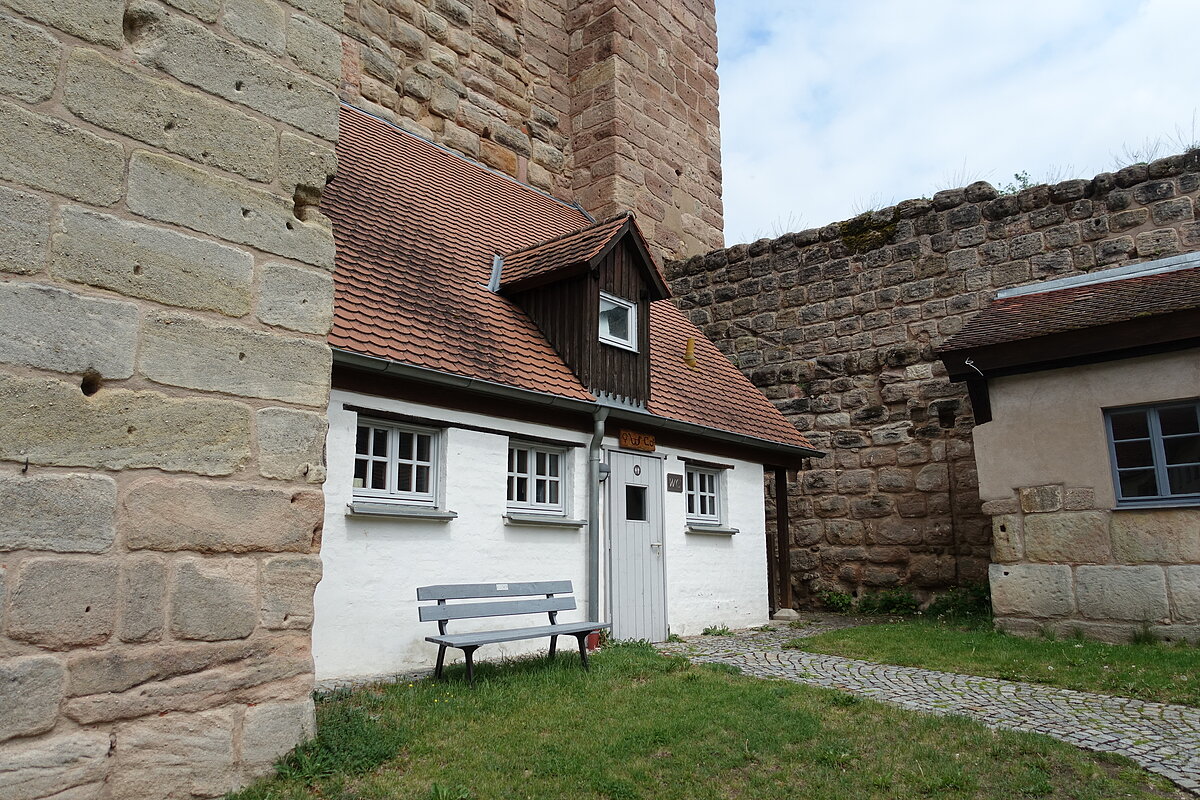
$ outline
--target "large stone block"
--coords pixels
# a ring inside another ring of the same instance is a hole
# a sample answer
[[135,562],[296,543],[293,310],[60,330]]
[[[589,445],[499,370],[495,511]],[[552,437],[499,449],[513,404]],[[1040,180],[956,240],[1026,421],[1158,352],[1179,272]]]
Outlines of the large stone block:
[[1062,506],[1063,487],[1056,485],[1045,485],[1043,486],[1025,487],[1018,490],[1022,509],[1026,514],[1052,512],[1060,510]]
[[303,70],[336,85],[341,82],[341,57],[342,53],[340,36],[335,30],[303,15],[292,15],[288,22],[287,31],[287,52]]
[[1171,617],[1175,622],[1200,623],[1200,565],[1185,565],[1167,567],[1168,582],[1170,587]]
[[84,651],[71,656],[69,661],[70,695],[74,697],[122,692],[151,683],[200,672],[238,661],[260,663],[274,654],[270,640],[198,644],[194,643]]
[[175,713],[149,719],[133,721],[116,726],[113,736],[115,761],[108,783],[111,797],[145,800],[173,800],[177,798],[205,798],[218,797],[240,787],[240,777],[234,769],[234,733],[238,711],[232,707],[192,714]]
[[1112,539],[1115,559],[1120,563],[1135,564],[1144,563],[1191,564],[1200,563],[1200,509],[1180,509],[1119,510],[1112,514]]
[[47,259],[47,246],[49,241],[51,208],[49,202],[39,196],[13,191],[0,186],[0,272],[31,274],[44,270]]
[[292,200],[215,175],[211,171],[160,155],[139,151],[133,155],[130,166],[128,206],[132,211],[146,217],[177,224],[233,242],[250,245],[281,256],[332,269],[334,248],[331,229],[316,221],[305,222],[295,216]]
[[117,566],[115,561],[87,559],[39,557],[22,560],[12,581],[7,630],[9,637],[56,649],[104,643],[113,632],[117,607]]
[[306,333],[325,335],[329,332],[333,319],[333,282],[331,274],[280,263],[269,263],[263,269],[259,293],[258,317],[264,323]]
[[243,41],[252,44],[277,55],[283,55],[285,48],[287,27],[284,8],[272,0],[225,0],[222,23],[225,28]]
[[325,343],[287,337],[231,325],[218,325],[190,316],[161,312],[149,317],[145,324],[140,364],[142,373],[151,380],[168,385],[323,407],[328,398],[332,353]]
[[0,660],[0,742],[15,737],[43,733],[52,729],[56,723],[64,693],[65,671],[60,660],[47,656],[31,656]]
[[125,158],[121,145],[58,119],[31,112],[15,104],[0,101],[0,177],[96,205],[108,206],[119,199],[124,178]]
[[172,596],[171,631],[177,638],[207,641],[239,639],[249,636],[257,626],[259,615],[258,605],[257,564],[251,559],[211,559],[188,558],[177,562]]
[[1165,570],[1159,566],[1080,566],[1076,572],[1076,592],[1080,611],[1085,617],[1098,620],[1123,620],[1147,622],[1166,622],[1169,616]]
[[127,556],[122,560],[120,593],[121,613],[118,634],[123,642],[142,642],[158,640],[161,636],[164,628],[164,619],[166,580],[166,566],[163,559],[153,556]]
[[298,745],[315,735],[315,715],[314,704],[311,697],[291,702],[267,703],[248,708],[244,719],[241,740],[241,760],[249,775],[257,775],[268,769],[276,760]]
[[249,312],[253,277],[253,257],[247,252],[170,230],[128,221],[73,206],[63,208],[60,228],[53,238],[52,272],[56,277],[113,290],[128,296],[143,298],[170,305],[220,312],[236,318]]
[[127,378],[133,375],[138,325],[138,308],[132,303],[83,296],[56,288],[30,283],[2,283],[0,287],[0,319],[4,319],[7,327],[4,337],[0,337],[0,362],[27,365],[67,373],[95,372],[106,378]]
[[1023,523],[1025,556],[1030,561],[1050,563],[1080,563],[1103,564],[1110,563],[1112,555],[1109,534],[1109,513],[1100,511],[1088,511],[1072,512],[1061,511],[1054,513],[1025,515]]
[[124,44],[122,33],[122,22],[125,0],[6,0],[6,5],[20,13],[65,32],[86,40],[119,48]]
[[154,392],[103,389],[88,397],[79,387],[59,381],[0,375],[0,459],[58,466],[102,467],[107,469],[150,468],[223,476],[236,470],[249,459],[250,409],[240,403],[213,399],[176,399]]
[[158,5],[141,0],[132,0],[128,16],[137,22],[133,27],[133,50],[143,64],[157,68],[183,82],[229,101],[247,106],[268,116],[331,141],[336,140],[338,125],[338,98],[330,89],[294,70],[285,68],[270,57],[220,37],[207,28],[167,12]]
[[77,49],[70,54],[65,78],[64,103],[76,115],[99,126],[205,164],[214,166],[260,181],[271,180],[275,171],[277,133],[272,126],[198,92],[187,91],[170,82],[156,80],[126,67],[91,50]]
[[0,93],[35,103],[49,98],[54,90],[62,48],[56,39],[39,28],[22,23],[12,17],[0,16]]
[[59,552],[102,553],[111,546],[115,536],[116,484],[110,477],[95,475],[44,475],[24,476],[0,476],[0,551],[29,549]]
[[279,153],[279,162],[280,182],[286,193],[294,193],[297,187],[304,187],[314,190],[322,190],[336,172],[337,162],[335,151],[329,145],[287,132],[280,134]]
[[992,540],[994,560],[1000,563],[1014,563],[1022,560],[1024,556],[1022,539],[1021,516],[1017,514],[1004,514],[993,517],[992,522]]
[[135,484],[123,499],[125,541],[130,548],[170,551],[187,550],[209,553],[224,552],[312,552],[323,521],[323,495],[319,492],[266,489],[254,486],[202,481],[153,478]]
[[308,629],[312,627],[314,613],[313,592],[322,575],[321,558],[315,556],[275,556],[264,561],[262,568],[262,620],[265,627],[272,629]]
[[12,742],[0,746],[0,796],[8,800],[39,800],[52,797],[56,800],[83,800],[100,796],[106,774],[110,740],[107,731],[77,731],[51,738]]
[[266,408],[256,412],[255,422],[258,445],[259,473],[265,477],[287,480],[304,480],[310,483],[323,483],[325,479],[325,439],[327,424],[324,415],[283,408]]
[[220,14],[222,6],[221,0],[164,0],[170,5],[180,10],[193,15],[206,22],[215,22]]
[[1000,616],[1015,616],[1043,618],[1069,615],[1074,609],[1071,567],[1066,565],[1002,565],[992,564],[989,569],[989,580],[995,613]]
[[294,7],[311,15],[317,19],[332,25],[337,25],[342,22],[344,11],[344,0],[286,0]]

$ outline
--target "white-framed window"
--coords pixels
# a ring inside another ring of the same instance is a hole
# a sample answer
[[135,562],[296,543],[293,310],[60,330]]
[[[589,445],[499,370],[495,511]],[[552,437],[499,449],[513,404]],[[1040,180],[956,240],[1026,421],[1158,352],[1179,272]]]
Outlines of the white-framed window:
[[1131,505],[1141,502],[1161,502],[1200,503],[1200,400],[1187,400],[1150,406],[1130,407],[1105,410],[1105,418],[1118,502]]
[[507,502],[510,509],[556,514],[564,514],[566,509],[565,500],[568,491],[567,478],[567,453],[562,449],[518,442],[511,442],[508,451],[507,484]]
[[437,486],[439,431],[372,420],[360,420],[357,427],[353,489],[355,498],[434,506]]
[[604,343],[635,351],[637,350],[637,308],[635,303],[606,293],[601,293],[599,312],[599,340]]
[[685,473],[685,492],[687,517],[689,521],[713,525],[722,524],[721,491],[722,470],[687,466]]

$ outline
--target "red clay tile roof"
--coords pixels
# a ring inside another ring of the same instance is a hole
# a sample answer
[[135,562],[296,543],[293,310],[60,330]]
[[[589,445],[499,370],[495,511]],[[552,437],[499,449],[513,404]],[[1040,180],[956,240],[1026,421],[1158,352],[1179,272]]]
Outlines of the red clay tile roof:
[[[594,225],[582,211],[412,135],[357,109],[342,107],[338,176],[327,188],[320,208],[333,220],[336,244],[335,315],[329,342],[336,349],[579,400],[595,400],[519,306],[487,288],[494,254],[509,253],[526,270],[552,269],[544,254],[559,251],[556,242],[571,242],[568,259],[591,251],[624,218]],[[667,418],[793,446],[810,447],[803,437],[757,389],[667,300],[651,305],[651,398],[647,411]],[[694,337],[698,371],[683,363],[687,339]],[[511,263],[507,258],[502,276],[508,278]]]
[[530,288],[534,283],[534,279],[547,277],[566,268],[588,262],[603,251],[625,229],[628,216],[620,215],[610,219],[592,224],[577,231],[504,255],[501,277],[501,289],[509,289],[518,283]]
[[1125,277],[1116,276],[1101,282],[999,298],[974,317],[938,350],[943,353],[1027,339],[1133,320],[1149,316],[1200,308],[1200,266],[1160,273]]

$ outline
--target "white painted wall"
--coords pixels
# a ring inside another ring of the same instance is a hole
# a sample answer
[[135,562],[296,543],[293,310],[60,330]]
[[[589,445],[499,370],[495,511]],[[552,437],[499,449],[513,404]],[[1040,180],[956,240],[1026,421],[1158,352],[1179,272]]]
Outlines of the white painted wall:
[[[571,579],[579,609],[559,614],[560,621],[586,620],[587,530],[505,525],[507,435],[446,427],[441,488],[443,506],[459,515],[450,522],[350,516],[357,413],[344,410],[346,404],[462,425],[484,427],[577,444],[569,453],[571,496],[567,517],[587,519],[587,433],[449,410],[338,390],[331,393],[327,447],[326,515],[321,554],[325,573],[316,591],[313,647],[317,680],[391,674],[433,665],[437,648],[423,639],[436,633],[436,624],[417,621],[416,587],[436,583],[502,582]],[[745,627],[764,623],[768,617],[762,466],[688,451],[661,451],[665,472],[683,473],[682,456],[731,464],[723,486],[730,525],[741,531],[731,538],[686,534],[684,494],[665,493],[665,544],[668,620],[672,633],[693,634],[712,624]],[[486,646],[478,657],[493,659],[546,650],[545,639]],[[512,617],[449,623],[451,632],[514,626]],[[607,619],[605,559],[601,558],[602,618]],[[527,625],[543,624],[544,617],[529,616]],[[560,649],[570,650],[575,640],[560,641]],[[447,657],[460,658],[460,651],[450,650]],[[616,447],[615,436],[604,443]]]

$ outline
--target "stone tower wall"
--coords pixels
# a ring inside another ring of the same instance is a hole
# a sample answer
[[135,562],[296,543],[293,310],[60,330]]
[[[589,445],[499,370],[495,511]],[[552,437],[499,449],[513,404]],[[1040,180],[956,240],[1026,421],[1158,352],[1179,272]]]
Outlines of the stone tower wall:
[[[644,233],[664,258],[681,258],[723,245],[715,8],[711,0],[348,0],[342,29],[342,99],[391,120],[409,130],[582,207],[599,218],[624,210],[636,211]],[[336,79],[338,66],[324,63],[324,75]]]
[[798,604],[812,606],[824,591],[860,592],[906,584],[923,592],[961,583],[985,581],[992,550],[990,515],[1012,514],[1014,498],[980,498],[972,441],[973,418],[964,385],[949,383],[934,350],[1000,288],[1200,249],[1200,153],[1192,152],[1084,180],[1074,180],[1002,197],[986,182],[906,202],[840,223],[718,251],[667,265],[674,297],[693,319],[827,456],[811,463],[791,497],[791,569]]
[[12,800],[48,797],[166,798],[219,796],[269,769],[274,759],[312,732],[311,594],[320,574],[324,429],[330,370],[333,238],[314,206],[334,166],[338,97],[327,64],[340,61],[341,0],[128,0],[2,0],[0,18],[0,356],[0,796]]

